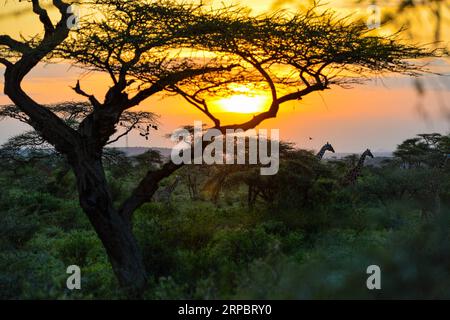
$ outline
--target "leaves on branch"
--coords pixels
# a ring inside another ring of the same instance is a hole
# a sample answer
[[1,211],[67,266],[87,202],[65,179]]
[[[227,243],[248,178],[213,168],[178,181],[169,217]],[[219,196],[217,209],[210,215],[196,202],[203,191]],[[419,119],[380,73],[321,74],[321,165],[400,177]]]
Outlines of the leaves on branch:
[[[157,131],[158,117],[155,113],[140,111],[124,111],[121,115],[118,125],[122,128],[122,132],[116,137],[107,144],[109,144],[117,141],[131,132],[136,131],[148,139],[150,133],[150,129]],[[64,102],[62,103],[46,105],[45,107],[64,120],[66,124],[75,129],[77,129],[79,125],[88,115],[92,113],[93,108],[91,104],[87,102]],[[5,105],[0,107],[0,121],[7,117],[13,118],[29,125],[30,120],[27,115],[14,105]],[[42,144],[35,139],[34,135],[27,134],[23,140],[28,140],[27,144],[29,148]],[[38,134],[35,131],[31,131],[36,135]]]

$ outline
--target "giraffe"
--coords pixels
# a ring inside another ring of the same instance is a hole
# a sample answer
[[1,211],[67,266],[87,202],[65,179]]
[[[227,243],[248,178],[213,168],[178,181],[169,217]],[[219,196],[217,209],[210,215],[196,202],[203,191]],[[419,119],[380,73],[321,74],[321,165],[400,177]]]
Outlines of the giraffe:
[[342,185],[346,186],[349,185],[353,185],[355,184],[357,179],[360,175],[362,169],[367,156],[374,158],[374,157],[370,150],[368,148],[361,156],[356,166],[353,168],[347,173],[342,181]]
[[181,180],[181,177],[177,175],[174,182],[170,184],[162,189],[158,190],[155,194],[153,198],[155,202],[161,202],[167,204],[170,202],[172,193],[173,193],[176,188]]
[[322,160],[323,157],[326,151],[329,151],[335,153],[335,151],[331,144],[328,141],[321,149],[317,154],[316,157],[318,160]]

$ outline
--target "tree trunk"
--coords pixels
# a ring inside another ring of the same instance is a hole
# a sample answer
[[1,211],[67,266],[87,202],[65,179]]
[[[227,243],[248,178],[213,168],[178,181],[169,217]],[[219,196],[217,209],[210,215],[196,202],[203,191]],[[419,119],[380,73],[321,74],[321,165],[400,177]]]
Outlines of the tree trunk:
[[80,158],[81,152],[77,152],[79,158],[71,162],[73,168],[76,176],[80,202],[81,206],[87,215],[98,236],[102,242],[119,283],[127,296],[131,298],[140,298],[146,286],[147,279],[141,253],[136,240],[132,232],[131,221],[119,215],[118,211],[114,209],[112,201],[107,185],[101,160],[101,156],[94,158],[85,156]]

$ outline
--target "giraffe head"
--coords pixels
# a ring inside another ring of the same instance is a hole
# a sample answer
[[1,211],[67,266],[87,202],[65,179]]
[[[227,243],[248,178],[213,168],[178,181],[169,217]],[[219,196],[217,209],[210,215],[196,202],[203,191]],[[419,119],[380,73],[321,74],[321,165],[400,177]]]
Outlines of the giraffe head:
[[325,149],[331,152],[335,153],[335,151],[331,144],[328,142],[327,143],[325,146],[327,148]]
[[365,155],[370,157],[373,158],[374,158],[374,157],[370,150],[368,148],[364,153]]

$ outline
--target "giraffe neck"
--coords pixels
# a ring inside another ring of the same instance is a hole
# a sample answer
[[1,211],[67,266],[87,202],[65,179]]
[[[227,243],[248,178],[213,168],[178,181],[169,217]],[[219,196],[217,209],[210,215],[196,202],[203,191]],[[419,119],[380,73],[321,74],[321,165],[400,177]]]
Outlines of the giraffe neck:
[[356,179],[358,176],[360,172],[364,165],[367,155],[367,153],[363,153],[360,158],[356,166],[353,171],[354,173],[353,177]]
[[319,152],[316,156],[320,161],[322,159],[324,155],[327,150],[327,146],[323,146]]
[[362,154],[360,158],[356,167],[360,170],[361,170],[361,169],[364,165],[367,155],[365,153],[363,154]]
[[367,156],[367,154],[366,152],[362,154],[356,166],[349,172],[344,180],[344,184],[354,184],[356,181],[360,173],[362,168],[364,165],[365,160]]

